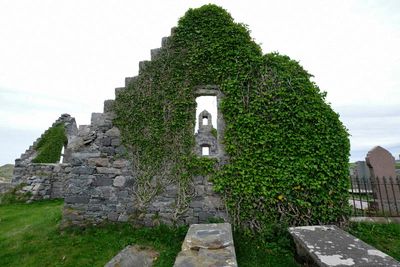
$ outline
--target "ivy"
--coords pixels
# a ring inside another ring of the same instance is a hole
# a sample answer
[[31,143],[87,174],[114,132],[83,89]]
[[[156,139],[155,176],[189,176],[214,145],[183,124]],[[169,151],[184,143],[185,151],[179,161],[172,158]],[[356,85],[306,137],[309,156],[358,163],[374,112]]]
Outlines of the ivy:
[[38,163],[58,163],[60,159],[63,146],[67,144],[67,137],[66,137],[64,124],[60,123],[52,127],[46,131],[37,144],[35,148],[38,152],[36,157],[31,162]]
[[[263,55],[261,49],[252,39],[246,26],[235,22],[228,12],[216,5],[206,5],[196,9],[189,9],[179,21],[177,27],[158,57],[149,63],[134,82],[116,98],[116,125],[121,129],[123,140],[130,152],[139,183],[160,188],[171,182],[180,186],[180,196],[185,196],[190,189],[190,183],[194,175],[213,174],[214,188],[224,196],[235,224],[257,230],[263,229],[267,223],[284,221],[292,225],[303,224],[340,222],[347,213],[348,164],[349,148],[348,134],[339,117],[325,101],[325,94],[310,80],[311,76],[299,64],[288,57],[275,53]],[[195,120],[195,86],[209,84],[218,86],[225,96],[220,107],[226,123],[224,142],[229,163],[221,167],[211,160],[197,157],[192,151],[195,144],[193,132]],[[181,212],[190,199],[180,199]]]

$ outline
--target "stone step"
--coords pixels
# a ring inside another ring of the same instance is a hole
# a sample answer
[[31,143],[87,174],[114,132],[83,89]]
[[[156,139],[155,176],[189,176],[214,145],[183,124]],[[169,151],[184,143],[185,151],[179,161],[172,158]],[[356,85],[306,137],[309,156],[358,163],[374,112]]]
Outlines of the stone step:
[[115,101],[113,100],[106,100],[104,101],[103,112],[105,113],[109,112],[113,112],[114,104]]
[[155,60],[159,57],[161,52],[161,48],[154,48],[156,49],[151,49],[151,60]]
[[174,267],[199,266],[228,266],[237,267],[237,264],[234,246],[231,225],[228,223],[219,223],[217,224],[192,224],[189,229],[182,245],[182,250],[178,255],[175,262]]
[[170,37],[163,37],[161,43],[161,47],[163,48],[167,47],[168,43],[169,43]]
[[177,27],[172,27],[171,30],[171,36],[175,34]]
[[117,87],[119,88],[115,88],[115,97],[119,96],[117,95],[119,94],[125,90],[127,89],[124,87]]
[[149,63],[151,61],[144,60],[146,61],[140,61],[139,64],[139,74],[143,72],[146,67]]
[[129,84],[130,84],[136,81],[138,77],[139,76],[136,76],[132,77],[126,77],[125,80],[125,87],[127,88]]

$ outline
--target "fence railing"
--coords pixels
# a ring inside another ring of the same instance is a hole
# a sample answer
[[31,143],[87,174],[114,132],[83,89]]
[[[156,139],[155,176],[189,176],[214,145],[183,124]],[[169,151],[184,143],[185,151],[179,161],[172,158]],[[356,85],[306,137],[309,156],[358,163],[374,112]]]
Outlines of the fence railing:
[[351,176],[350,179],[351,184],[349,204],[352,206],[353,216],[383,217],[400,217],[400,177],[363,177]]

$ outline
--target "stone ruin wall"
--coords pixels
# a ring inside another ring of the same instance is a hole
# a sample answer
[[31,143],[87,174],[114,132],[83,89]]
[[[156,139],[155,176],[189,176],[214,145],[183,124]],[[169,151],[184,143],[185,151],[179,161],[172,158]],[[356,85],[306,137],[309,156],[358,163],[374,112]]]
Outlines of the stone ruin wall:
[[[129,221],[148,226],[164,223],[189,224],[206,222],[213,218],[227,218],[226,208],[220,196],[213,191],[212,185],[205,176],[196,176],[191,183],[191,195],[185,209],[180,211],[177,207],[179,202],[179,185],[171,183],[164,185],[161,192],[146,201],[139,198],[137,181],[127,149],[121,144],[121,138],[119,129],[113,125],[113,100],[105,100],[104,105],[104,113],[92,113],[91,125],[82,125],[77,130],[75,120],[67,114],[62,115],[53,125],[60,122],[65,123],[68,139],[68,143],[64,153],[64,159],[62,164],[36,164],[31,162],[36,155],[35,146],[40,138],[16,161],[13,180],[14,185],[26,183],[22,191],[32,193],[32,200],[55,198],[64,198],[63,221],[63,226],[76,225],[97,224],[105,221],[122,222]],[[162,48],[150,50],[152,59],[156,58],[168,41],[168,36],[162,39]],[[222,137],[223,125],[222,117],[219,116],[218,127],[218,135]],[[218,95],[208,88],[198,92],[207,95]],[[137,77],[125,78],[125,86],[135,81]],[[146,61],[139,63],[139,75],[146,66]],[[114,89],[116,95],[126,87]],[[219,153],[222,162],[223,152]]]
[[[24,185],[20,191],[22,193],[30,193],[31,195],[30,200],[36,200],[60,198],[64,198],[64,193],[70,177],[71,166],[66,163],[53,164],[33,163],[32,161],[37,155],[36,146],[46,132],[46,130],[15,162],[12,181],[12,187],[22,184]],[[52,125],[49,129],[54,126],[60,123],[64,124],[68,142],[70,142],[77,132],[77,126],[74,118],[67,114],[62,114]],[[64,161],[70,156],[67,148],[64,153]]]
[[185,212],[177,217],[177,206],[179,190],[178,185],[171,183],[166,185],[162,192],[156,195],[145,203],[138,197],[137,191],[138,187],[135,174],[126,149],[121,143],[120,131],[111,123],[115,114],[109,109],[111,101],[106,101],[105,113],[92,113],[91,126],[81,126],[72,146],[75,146],[72,153],[71,170],[72,175],[65,193],[65,204],[63,214],[63,225],[83,225],[89,223],[96,224],[105,221],[133,221],[139,224],[150,226],[160,223],[173,224],[171,223],[188,224],[206,222],[211,218],[218,217],[226,218],[225,206],[220,197],[213,192],[212,185],[205,176],[196,176],[192,182],[193,195]]

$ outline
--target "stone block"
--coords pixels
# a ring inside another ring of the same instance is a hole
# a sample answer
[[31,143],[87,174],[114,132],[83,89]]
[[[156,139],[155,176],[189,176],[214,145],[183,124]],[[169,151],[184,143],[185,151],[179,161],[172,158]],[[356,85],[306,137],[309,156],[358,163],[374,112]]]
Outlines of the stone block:
[[203,196],[205,193],[205,186],[203,185],[195,185],[195,194],[198,196]]
[[109,214],[108,212],[107,219],[114,222],[118,221],[119,214],[115,212],[110,212]]
[[90,211],[100,211],[102,210],[101,205],[89,205],[87,210]]
[[106,136],[100,139],[100,141],[102,146],[111,146],[111,138]]
[[93,182],[93,185],[96,186],[111,186],[113,184],[113,180],[107,177],[101,176],[97,176]]
[[122,145],[118,146],[115,150],[115,152],[116,154],[124,156],[127,152],[126,148]]
[[99,167],[108,167],[110,163],[109,164],[109,159],[107,158],[90,158],[89,160],[88,158],[88,163],[90,166]]
[[124,87],[117,87],[119,88],[115,88],[115,97],[116,97],[121,93],[125,91],[127,89]]
[[113,163],[113,167],[116,168],[123,168],[128,166],[129,162],[127,160],[117,159],[119,160],[115,160]]
[[[72,159],[81,159],[79,160],[90,158],[96,158],[100,157],[100,152],[96,151],[97,152],[78,152],[72,153]],[[82,162],[83,161],[80,161],[80,165]]]
[[89,174],[89,175],[94,173],[95,168],[86,166],[81,166],[77,167],[74,167],[72,168],[71,173],[76,174]]
[[101,147],[100,151],[104,154],[102,155],[111,156],[115,155],[116,151],[113,147]]
[[116,147],[118,147],[121,143],[121,142],[120,138],[113,138],[111,141],[111,146]]
[[124,186],[126,181],[126,177],[122,176],[118,176],[114,179],[113,184],[116,187],[122,187]]
[[119,175],[121,174],[121,170],[116,168],[104,167],[97,167],[96,169],[97,173],[102,174],[110,174]]
[[118,221],[121,222],[127,222],[129,220],[129,216],[126,214],[120,214],[118,218]]
[[109,137],[120,137],[120,130],[116,127],[114,127],[112,128],[107,131],[106,131],[105,135]]
[[190,201],[189,207],[194,208],[202,208],[203,206],[203,202],[201,201],[192,201],[191,203]]
[[159,254],[158,252],[151,248],[145,248],[142,246],[127,246],[105,265],[105,267],[129,267],[133,266],[142,267],[149,267],[153,266],[153,262],[158,258]]
[[65,198],[65,202],[69,204],[85,204],[89,203],[90,197],[86,195],[72,195],[70,196],[66,196]]
[[185,222],[187,225],[198,224],[199,222],[199,218],[196,216],[192,216],[185,218]]
[[159,48],[155,48],[157,49],[151,49],[151,60],[156,60],[159,56],[161,52],[161,49]]
[[114,100],[105,100],[104,103],[103,113],[112,112],[114,108]]

